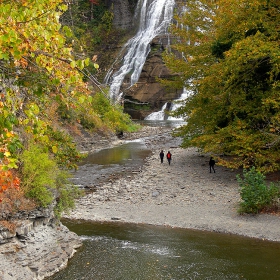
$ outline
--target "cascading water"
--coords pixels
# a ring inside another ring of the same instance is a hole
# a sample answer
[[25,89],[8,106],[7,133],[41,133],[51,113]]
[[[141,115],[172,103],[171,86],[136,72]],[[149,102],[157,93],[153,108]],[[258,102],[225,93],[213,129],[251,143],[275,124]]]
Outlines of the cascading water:
[[139,13],[140,20],[138,32],[133,38],[128,41],[124,47],[127,51],[123,59],[123,66],[110,78],[106,77],[107,81],[110,80],[110,96],[112,100],[117,101],[121,98],[123,92],[120,92],[120,88],[126,75],[130,73],[130,87],[138,81],[138,80],[145,62],[150,50],[150,42],[158,35],[166,33],[169,25],[173,17],[173,9],[175,4],[175,0],[139,0],[137,6],[136,12]]
[[165,112],[167,105],[167,103],[165,103],[161,109],[161,111],[155,112],[152,113],[145,118],[145,120],[164,120],[166,115]]
[[[167,105],[167,103],[165,103],[161,109],[160,111],[151,113],[151,114],[146,117],[145,120],[177,120],[175,121],[182,120],[183,122],[183,119],[176,118],[171,116],[167,116],[166,112],[165,112]],[[169,110],[170,112],[174,111],[180,107],[182,105],[179,103],[189,97],[189,96],[194,93],[190,90],[187,90],[184,88],[183,92],[179,99],[175,100],[174,101],[171,105],[171,106]]]

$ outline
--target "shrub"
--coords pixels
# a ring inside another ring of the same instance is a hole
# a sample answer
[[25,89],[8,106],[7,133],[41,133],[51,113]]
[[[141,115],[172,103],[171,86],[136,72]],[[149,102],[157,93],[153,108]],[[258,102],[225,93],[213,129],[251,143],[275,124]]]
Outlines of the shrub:
[[59,171],[55,161],[49,158],[49,156],[47,152],[42,149],[44,148],[31,144],[29,148],[24,151],[22,155],[22,161],[23,165],[22,170],[22,183],[26,196],[35,199],[41,206],[45,207],[50,204],[53,200],[53,195],[50,189],[55,187],[56,177]]
[[55,215],[59,218],[61,217],[62,212],[66,212],[66,213],[75,206],[75,199],[80,197],[83,193],[77,186],[73,186],[70,182],[69,180],[70,176],[68,172],[62,171],[58,174],[56,181],[57,195],[57,203],[54,210]]
[[279,187],[271,183],[270,186],[266,186],[265,180],[265,176],[255,169],[253,166],[249,171],[244,170],[243,173],[244,180],[237,174],[237,180],[239,184],[240,188],[240,195],[242,200],[240,203],[239,213],[257,213],[266,208],[271,207],[279,196]]
[[108,97],[101,93],[98,93],[94,95],[92,102],[92,108],[101,119],[109,128],[115,132],[122,131],[126,131],[130,132],[134,131],[138,129],[138,125],[134,124],[129,115],[123,112],[123,108],[119,105],[116,104],[112,105]]
[[62,212],[74,207],[74,199],[80,196],[81,192],[75,187],[70,184],[69,180],[70,176],[67,171],[59,169],[55,160],[49,156],[47,150],[37,145],[31,144],[28,149],[25,150],[22,155],[22,179],[23,187],[26,196],[33,199],[41,206],[46,207],[53,202],[56,197],[57,199],[57,203],[54,211],[59,218]]
[[53,147],[56,147],[56,151],[53,154],[55,160],[59,167],[65,167],[69,169],[76,169],[77,167],[77,163],[86,156],[85,155],[79,152],[75,143],[70,135],[62,131],[58,130],[54,130],[53,128],[49,127],[48,128],[48,134],[50,141],[45,145],[47,145],[50,152],[52,151],[53,152]]

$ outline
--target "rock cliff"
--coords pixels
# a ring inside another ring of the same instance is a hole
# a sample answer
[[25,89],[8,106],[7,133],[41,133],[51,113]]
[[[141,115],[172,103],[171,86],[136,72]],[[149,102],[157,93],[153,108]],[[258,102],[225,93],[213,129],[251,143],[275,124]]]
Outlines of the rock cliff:
[[[131,115],[135,119],[143,119],[152,112],[160,111],[163,105],[167,102],[167,111],[171,104],[172,100],[179,98],[182,93],[182,90],[167,90],[158,80],[159,78],[170,79],[177,74],[172,74],[166,66],[162,58],[162,54],[168,46],[168,39],[166,35],[162,36],[159,36],[153,39],[151,43],[151,50],[146,60],[139,79],[137,83],[131,87],[129,84],[123,83],[121,90],[124,92],[125,104],[125,111]],[[139,102],[144,104],[139,106]]]
[[131,30],[132,26],[134,26],[134,23],[133,18],[135,9],[137,5],[138,0],[108,0],[104,2],[106,3],[110,10],[111,9],[114,15],[113,21],[113,25],[117,28],[127,30]]
[[[77,235],[71,232],[54,217],[52,206],[48,208],[38,208],[31,211],[21,211],[9,218],[9,225],[7,222],[0,225],[0,280],[14,280],[18,279],[31,280],[39,280],[51,275],[66,266],[68,259],[72,257],[76,250],[82,243]],[[10,228],[12,224],[14,227]]]

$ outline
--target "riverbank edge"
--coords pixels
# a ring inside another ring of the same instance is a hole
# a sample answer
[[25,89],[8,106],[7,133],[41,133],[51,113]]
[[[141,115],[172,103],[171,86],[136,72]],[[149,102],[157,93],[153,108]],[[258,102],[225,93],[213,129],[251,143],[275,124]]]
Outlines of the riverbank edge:
[[40,208],[29,211],[18,213],[17,218],[12,220],[15,225],[15,230],[11,231],[0,225],[0,280],[7,280],[24,279],[27,280],[41,280],[56,273],[67,265],[68,261],[75,253],[78,248],[83,245],[78,235],[72,232],[58,220],[54,217],[53,206],[46,208]]

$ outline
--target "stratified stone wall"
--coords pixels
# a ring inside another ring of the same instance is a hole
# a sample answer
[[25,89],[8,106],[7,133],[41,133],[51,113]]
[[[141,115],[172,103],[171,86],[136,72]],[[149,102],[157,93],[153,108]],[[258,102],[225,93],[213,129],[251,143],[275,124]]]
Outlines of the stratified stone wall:
[[[15,280],[19,279],[30,280],[40,280],[55,273],[67,265],[68,259],[72,257],[76,250],[82,243],[79,238],[75,233],[71,232],[56,219],[53,212],[53,205],[47,208],[40,208],[29,211],[21,211],[9,217],[8,222],[15,225],[15,228],[6,228],[4,223],[0,227],[0,280]],[[2,220],[4,220],[5,213],[2,213]]]
[[140,109],[134,110],[128,101],[125,104],[125,111],[131,115],[134,119],[143,119],[152,112],[160,111],[163,105],[166,103],[170,105],[173,100],[179,98],[182,93],[183,89],[179,90],[167,90],[157,79],[171,79],[178,74],[174,73],[171,73],[165,64],[162,58],[162,55],[169,46],[170,37],[169,39],[167,35],[161,35],[153,39],[151,43],[151,50],[143,67],[141,74],[137,83],[131,87],[129,83],[123,83],[121,90],[124,92],[126,100],[133,100],[140,103],[148,104],[145,109]]
[[137,5],[138,0],[107,0],[106,3],[110,8],[114,14],[113,25],[117,28],[127,30],[131,30],[131,29],[134,25],[134,12]]
[[0,220],[5,220],[15,225],[15,230],[11,231],[11,232],[6,228],[0,224],[0,244],[2,244],[10,242],[12,238],[17,238],[24,239],[24,236],[30,232],[36,227],[41,225],[45,225],[54,226],[58,221],[55,219],[53,211],[53,204],[49,207],[45,208],[40,207],[30,211],[19,211],[15,213],[11,216],[9,213],[8,217],[4,211],[1,216]]

